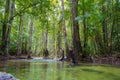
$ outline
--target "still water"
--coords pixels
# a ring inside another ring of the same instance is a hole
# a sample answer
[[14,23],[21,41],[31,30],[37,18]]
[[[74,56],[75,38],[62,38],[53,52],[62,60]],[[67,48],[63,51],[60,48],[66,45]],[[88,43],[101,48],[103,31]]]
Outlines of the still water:
[[69,63],[64,62],[60,62],[52,60],[45,60],[35,59],[33,60],[11,60],[7,62],[1,63],[0,64],[0,72],[4,71],[13,75],[17,78],[21,80],[120,80],[120,67],[111,66],[107,65],[101,65],[85,64],[80,64],[79,66],[73,67],[69,65]]

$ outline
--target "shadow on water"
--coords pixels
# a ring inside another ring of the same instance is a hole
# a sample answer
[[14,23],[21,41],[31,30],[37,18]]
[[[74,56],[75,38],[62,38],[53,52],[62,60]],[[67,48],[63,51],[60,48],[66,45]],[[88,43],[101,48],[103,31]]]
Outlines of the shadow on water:
[[105,73],[104,72],[96,70],[90,69],[81,69],[84,71],[88,72],[92,73],[90,72],[95,72],[99,74]]
[[102,71],[91,69],[82,69],[82,71],[90,73],[90,74],[93,73],[101,75],[104,75],[106,79],[109,78],[111,78],[113,80],[120,80],[120,76],[116,75],[115,74]]

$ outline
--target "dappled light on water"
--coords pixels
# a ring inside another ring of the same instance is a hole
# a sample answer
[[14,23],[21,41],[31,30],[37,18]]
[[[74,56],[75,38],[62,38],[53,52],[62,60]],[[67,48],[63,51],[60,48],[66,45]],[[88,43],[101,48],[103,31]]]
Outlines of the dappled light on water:
[[49,59],[45,60],[47,59],[36,59],[32,60],[12,60],[7,62],[5,67],[0,65],[0,71],[4,71],[10,73],[15,76],[21,80],[120,80],[120,68],[118,67],[111,66],[107,65],[100,65],[84,64],[80,64],[79,66],[75,66],[73,67],[68,64],[70,63],[65,62],[61,62]]

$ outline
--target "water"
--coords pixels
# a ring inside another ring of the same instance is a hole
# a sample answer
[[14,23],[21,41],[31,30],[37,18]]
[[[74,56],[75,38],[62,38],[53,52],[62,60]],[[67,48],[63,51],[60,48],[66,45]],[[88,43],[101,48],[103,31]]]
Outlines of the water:
[[43,60],[37,59],[33,60],[11,60],[7,62],[1,63],[0,64],[0,71],[4,71],[9,73],[13,75],[21,80],[120,80],[120,67],[116,67],[107,65],[100,65],[84,64],[80,64],[79,66],[73,67],[68,64],[70,63],[62,62],[58,62],[54,60],[47,60],[41,59]]

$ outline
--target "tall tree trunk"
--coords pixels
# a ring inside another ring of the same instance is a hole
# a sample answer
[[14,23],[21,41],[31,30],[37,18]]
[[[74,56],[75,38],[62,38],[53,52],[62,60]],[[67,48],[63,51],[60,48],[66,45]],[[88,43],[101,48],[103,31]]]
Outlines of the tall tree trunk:
[[[112,35],[113,29],[112,31],[114,24],[113,22],[115,21],[113,21],[114,19],[112,16],[114,16],[113,9],[113,4],[112,0],[107,0],[107,21],[108,31],[107,36],[108,36],[107,40],[108,38],[107,42],[108,40],[107,46],[109,55],[111,55],[112,51]],[[112,3],[112,4],[111,5],[111,3]],[[112,8],[112,9],[111,10],[111,8]],[[112,14],[113,15],[111,15],[111,14]]]
[[10,6],[10,0],[6,0],[5,12],[4,16],[4,20],[2,28],[2,39],[1,48],[4,55],[8,57],[9,55],[9,54],[6,48],[7,48],[6,43],[7,45],[7,37],[8,23],[9,18]]
[[30,20],[30,26],[29,24],[30,28],[30,32],[29,35],[30,33],[29,37],[28,48],[28,58],[31,58],[32,50],[32,46],[33,34],[33,17],[31,17]]
[[61,56],[60,55],[60,52],[62,40],[61,41],[62,34],[61,33],[62,31],[61,26],[60,24],[58,28],[58,32],[57,35],[58,33],[57,40],[57,57]]
[[[48,25],[45,25],[43,32],[43,57],[46,57],[44,58],[48,57],[49,54],[48,51],[47,47],[48,43],[48,26],[47,28]],[[46,23],[48,24],[48,22]]]
[[106,14],[106,8],[104,4],[105,2],[105,0],[103,0],[102,3],[103,3],[102,8],[103,19],[102,22],[102,26],[103,38],[103,44],[104,48],[103,46],[104,50],[103,48],[104,53],[107,53],[108,52],[107,48],[108,50],[108,36],[107,32],[108,34],[107,29],[107,16],[106,18],[107,14],[106,16],[107,12]]
[[52,42],[53,46],[52,44],[53,48],[53,54],[56,56],[54,57],[58,57],[56,55],[56,50],[55,39],[56,39],[55,36],[55,29],[56,25],[53,21],[53,31],[52,38]]
[[[120,1],[119,0],[115,0],[115,4],[116,5],[113,4],[113,6],[116,6],[114,8],[112,14],[113,14],[112,18],[113,16],[113,24],[112,22],[113,26],[112,24],[111,35],[111,43],[110,50],[119,51],[120,51],[120,47],[118,46],[120,46],[119,42],[120,44],[120,36],[119,35],[120,31],[118,27],[119,27],[120,23],[118,22],[120,21],[119,18],[120,20],[119,13],[120,15],[119,9],[120,11],[119,6]],[[114,0],[112,1],[113,2]],[[113,48],[113,46],[114,46],[114,47]]]
[[73,47],[72,60],[73,63],[76,64],[78,63],[79,55],[81,51],[82,53],[82,48],[80,40],[79,29],[78,21],[75,20],[75,19],[78,15],[78,0],[72,0],[72,16],[73,30]]
[[[87,28],[86,23],[85,10],[85,2],[84,1],[86,0],[82,0],[82,6],[83,4],[82,9],[83,21],[84,33],[84,48],[86,48],[87,44]],[[86,53],[85,50],[84,52]]]
[[35,47],[34,52],[36,55],[38,48],[38,38],[36,38],[35,41]]
[[69,61],[70,58],[68,45],[67,34],[66,29],[65,20],[64,7],[64,2],[65,1],[61,0],[62,10],[62,24],[64,31],[64,38],[65,44],[66,54]]
[[20,17],[20,22],[18,32],[18,38],[17,51],[17,56],[19,57],[21,55],[22,51],[22,35],[23,23],[23,14],[21,14]]
[[120,24],[119,20],[120,21],[119,13],[120,15],[120,7],[119,9],[120,0],[116,0],[116,17],[114,18],[116,18],[115,22],[116,26],[114,27],[115,29],[115,33],[116,37],[115,46],[116,50],[115,48],[116,51],[120,51],[120,36],[119,33],[120,35],[120,30],[117,30],[120,28],[118,28]]
[[88,57],[87,50],[86,52],[87,44],[87,26],[86,22],[87,24],[86,19],[85,12],[86,14],[85,9],[85,0],[82,0],[82,10],[83,20],[83,24],[84,32],[83,30],[84,34],[84,43],[83,47],[84,47],[83,53],[81,58],[83,58],[83,59]]
[[[7,37],[6,38],[7,40],[6,40],[7,42],[6,42],[5,52],[7,55],[9,55],[9,45],[10,45],[10,32],[11,32],[12,23],[14,18],[12,18],[14,16],[14,9],[15,9],[15,0],[13,0],[12,4],[11,4],[11,12],[10,12],[10,18],[11,20],[9,21],[8,30],[7,30]],[[12,18],[12,19],[11,18]]]

